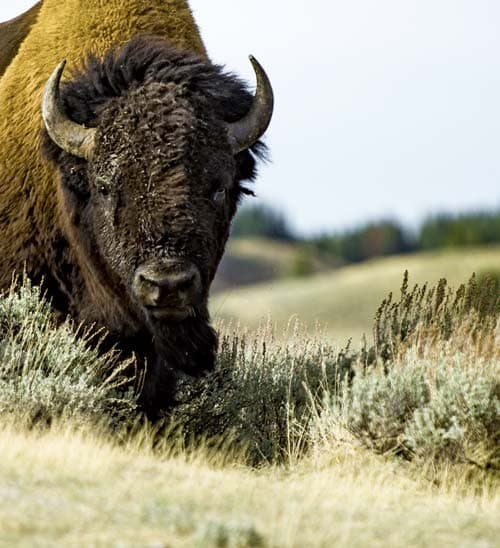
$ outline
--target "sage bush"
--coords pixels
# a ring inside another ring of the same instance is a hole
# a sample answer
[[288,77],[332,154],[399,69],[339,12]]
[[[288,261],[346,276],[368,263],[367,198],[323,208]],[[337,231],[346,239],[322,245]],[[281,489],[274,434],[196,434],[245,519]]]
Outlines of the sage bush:
[[[251,464],[290,461],[318,451],[330,451],[340,443],[363,446],[380,453],[433,461],[473,464],[484,469],[500,470],[500,297],[495,279],[474,278],[454,291],[443,279],[433,288],[415,286],[412,290],[406,273],[398,301],[389,296],[375,314],[373,340],[354,352],[350,347],[337,349],[321,335],[306,337],[296,325],[287,335],[276,339],[270,323],[254,334],[244,333],[239,327],[221,327],[217,367],[213,373],[198,380],[184,375],[178,379],[176,406],[155,425],[154,447],[167,447],[174,440],[184,448],[201,443],[208,447],[234,449]],[[56,319],[39,289],[27,281],[0,298],[0,418],[9,417],[33,423],[50,424],[54,419],[82,423],[103,422],[114,431],[133,433],[146,422],[137,405],[137,385],[133,361],[121,362],[115,352],[102,353],[77,326]]]

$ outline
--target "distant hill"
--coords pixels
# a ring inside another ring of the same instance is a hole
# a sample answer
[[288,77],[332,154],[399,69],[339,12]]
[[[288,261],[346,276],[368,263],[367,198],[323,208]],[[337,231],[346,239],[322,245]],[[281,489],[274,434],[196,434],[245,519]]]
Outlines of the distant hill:
[[[211,310],[215,319],[235,320],[247,327],[254,328],[269,316],[281,327],[286,326],[290,318],[294,316],[312,325],[318,320],[329,335],[342,343],[351,336],[355,342],[365,333],[370,336],[373,317],[382,300],[391,291],[397,294],[402,280],[404,269],[409,270],[411,284],[428,282],[432,284],[444,276],[452,287],[468,280],[472,273],[493,272],[500,276],[500,246],[489,247],[465,248],[427,252],[377,259],[304,278],[274,280],[260,283],[250,287],[234,288],[214,294],[211,300]],[[255,244],[233,242],[228,260],[252,261],[257,255],[262,262],[265,256],[271,273],[275,273],[282,267],[290,264],[290,257],[293,253],[293,248],[272,247],[266,243]],[[256,277],[259,266],[255,262],[253,266]]]
[[340,266],[341,262],[332,258],[323,258],[318,251],[313,249],[306,243],[281,241],[270,239],[254,237],[250,238],[234,238],[229,241],[228,247],[221,263],[212,287],[212,292],[217,293],[231,288],[256,284],[281,279],[303,277],[331,270]]

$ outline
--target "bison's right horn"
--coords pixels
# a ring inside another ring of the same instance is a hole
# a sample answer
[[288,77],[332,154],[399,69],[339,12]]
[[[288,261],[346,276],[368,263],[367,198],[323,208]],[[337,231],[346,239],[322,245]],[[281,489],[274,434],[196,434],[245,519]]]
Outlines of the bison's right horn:
[[65,67],[66,61],[62,61],[51,75],[45,87],[42,102],[42,116],[48,133],[52,140],[63,150],[77,157],[89,160],[94,150],[96,130],[92,128],[87,128],[69,119],[61,110],[59,106],[60,102],[60,94],[59,90],[61,77]]
[[274,103],[274,99],[273,90],[269,79],[265,71],[256,59],[250,55],[250,60],[254,69],[257,79],[257,87],[255,96],[249,112],[244,118],[234,123],[228,124],[228,134],[234,155],[249,148],[257,142],[262,136],[269,125],[273,113]]

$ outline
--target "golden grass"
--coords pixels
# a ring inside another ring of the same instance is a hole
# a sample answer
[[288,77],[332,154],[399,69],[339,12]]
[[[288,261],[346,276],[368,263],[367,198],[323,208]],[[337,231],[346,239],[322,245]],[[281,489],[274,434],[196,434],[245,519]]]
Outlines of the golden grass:
[[156,455],[139,440],[120,447],[98,435],[65,427],[55,427],[43,433],[20,431],[13,425],[0,428],[0,545],[7,546],[371,546],[494,546],[500,535],[500,496],[483,489],[474,494],[456,474],[446,487],[437,487],[416,477],[406,465],[370,454],[352,444],[340,444],[335,450],[295,466],[253,470],[202,454],[177,456]]
[[214,296],[211,303],[211,310],[214,317],[238,322],[244,327],[254,328],[270,315],[279,326],[285,326],[291,317],[296,317],[313,327],[318,321],[328,335],[342,344],[351,336],[355,342],[360,340],[363,334],[370,335],[375,311],[390,291],[398,294],[404,270],[409,270],[411,284],[428,282],[431,286],[441,278],[446,277],[451,287],[467,281],[473,272],[480,272],[488,270],[500,271],[500,246],[480,248],[468,248],[413,254],[373,260],[362,264],[342,268],[331,273],[319,274],[308,278],[283,280],[225,292]]

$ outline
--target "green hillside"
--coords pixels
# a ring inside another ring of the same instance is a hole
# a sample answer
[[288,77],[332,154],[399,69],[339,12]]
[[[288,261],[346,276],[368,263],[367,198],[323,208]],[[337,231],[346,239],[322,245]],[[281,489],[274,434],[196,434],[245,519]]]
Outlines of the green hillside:
[[427,282],[433,284],[444,276],[452,287],[468,280],[472,273],[500,272],[500,247],[464,248],[429,252],[378,259],[305,278],[282,279],[243,288],[231,289],[214,295],[211,302],[211,308],[214,318],[240,322],[243,327],[254,328],[270,316],[279,327],[286,326],[291,317],[295,317],[311,326],[319,322],[329,335],[342,342],[351,337],[357,342],[363,333],[370,334],[374,312],[389,292],[399,292],[404,270],[409,270],[410,284]]

